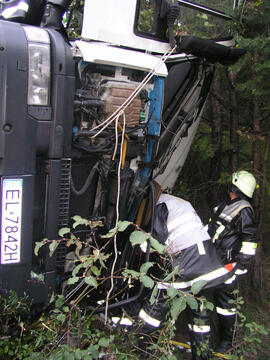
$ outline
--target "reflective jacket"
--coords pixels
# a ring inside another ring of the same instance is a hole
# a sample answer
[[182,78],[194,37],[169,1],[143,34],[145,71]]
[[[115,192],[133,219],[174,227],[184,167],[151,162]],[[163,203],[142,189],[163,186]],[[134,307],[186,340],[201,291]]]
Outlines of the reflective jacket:
[[250,261],[254,256],[256,252],[258,238],[257,237],[257,230],[254,219],[254,212],[252,206],[248,201],[238,198],[236,198],[220,205],[214,209],[212,218],[208,225],[208,231],[215,245],[219,255],[221,257],[223,264],[227,264],[231,262],[237,262],[237,267],[242,270],[246,269]]
[[189,202],[171,195],[162,194],[159,199],[156,209],[153,236],[166,246],[167,253],[172,260],[173,267],[179,266],[179,275],[177,280],[174,284],[169,284],[162,282],[158,285],[159,289],[165,289],[170,286],[179,289],[185,290],[189,288],[197,281],[202,280],[206,281],[204,288],[215,286],[223,283],[232,277],[233,265],[224,266],[218,256],[215,247],[195,210]]

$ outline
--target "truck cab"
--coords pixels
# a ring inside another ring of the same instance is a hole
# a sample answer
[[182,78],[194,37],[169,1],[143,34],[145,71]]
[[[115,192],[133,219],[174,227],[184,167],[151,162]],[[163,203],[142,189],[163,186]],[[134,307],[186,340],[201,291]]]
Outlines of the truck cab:
[[[90,221],[103,221],[103,233],[113,228],[118,220],[127,220],[144,228],[144,219],[152,190],[151,181],[156,180],[164,189],[171,190],[184,164],[202,115],[214,72],[214,65],[204,57],[176,50],[175,34],[179,36],[196,33],[196,23],[191,21],[196,13],[199,25],[198,34],[203,35],[202,24],[211,20],[217,29],[219,21],[229,22],[230,17],[224,13],[190,1],[140,0],[86,0],[84,5],[82,30],[80,39],[67,39],[54,29],[0,19],[0,89],[1,95],[0,120],[1,238],[0,279],[2,292],[6,293],[13,288],[20,295],[26,294],[37,303],[47,303],[51,292],[63,290],[63,284],[69,272],[67,264],[75,253],[62,242],[51,257],[49,243],[59,238],[59,228],[72,227],[71,218],[78,215]],[[121,255],[117,265],[119,269],[126,263],[134,267],[139,266],[138,255],[141,250],[132,248],[125,236],[118,236],[118,251]],[[215,42],[229,47],[234,45],[233,39],[224,35],[224,27],[220,27],[219,37]],[[40,249],[38,256],[34,251],[36,242],[48,239],[48,244]],[[97,300],[103,299],[107,290],[106,286],[97,292]],[[124,302],[134,299],[134,293],[122,296]],[[75,289],[67,287],[64,292],[68,297]],[[206,39],[210,37],[209,27],[205,26]],[[174,17],[176,4],[179,11],[178,16]],[[77,231],[85,237],[85,228]],[[107,270],[110,274],[112,264],[108,262]],[[121,289],[124,285],[119,281],[117,286]],[[88,230],[88,239],[93,240]]]

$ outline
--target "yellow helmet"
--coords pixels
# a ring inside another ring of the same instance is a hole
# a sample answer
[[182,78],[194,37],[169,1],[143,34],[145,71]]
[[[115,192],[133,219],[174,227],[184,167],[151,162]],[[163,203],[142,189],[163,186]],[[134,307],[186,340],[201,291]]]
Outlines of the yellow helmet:
[[232,176],[232,184],[236,186],[241,192],[247,196],[247,197],[252,198],[254,190],[255,190],[256,186],[256,180],[254,176],[250,173],[247,171],[242,170],[244,171],[238,171],[233,173]]

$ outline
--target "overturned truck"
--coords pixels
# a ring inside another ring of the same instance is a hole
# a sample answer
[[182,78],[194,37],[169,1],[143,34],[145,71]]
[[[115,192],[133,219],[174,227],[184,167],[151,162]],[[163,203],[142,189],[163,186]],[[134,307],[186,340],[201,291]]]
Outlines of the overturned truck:
[[[111,286],[110,273],[119,274],[122,268],[136,269],[152,256],[149,251],[143,252],[139,245],[132,247],[124,232],[115,233],[112,238],[103,236],[121,220],[133,223],[147,231],[151,231],[151,221],[145,219],[154,205],[154,179],[166,190],[172,188],[184,163],[200,121],[213,76],[215,62],[226,64],[234,63],[242,53],[233,49],[234,43],[225,25],[219,26],[220,22],[229,24],[231,18],[224,13],[190,1],[149,0],[94,0],[85,2],[81,40],[68,40],[61,33],[49,27],[34,26],[4,19],[0,21],[0,80],[1,104],[0,117],[1,239],[0,273],[1,291],[5,293],[12,289],[22,295],[26,293],[36,303],[47,304],[51,292],[63,292],[67,300],[79,296],[89,285],[82,276],[76,284],[66,283],[81,254],[90,254],[93,249],[104,249],[105,241],[107,246],[102,269],[97,275],[104,280],[95,289],[94,296],[87,297],[87,304],[94,308],[104,300]],[[128,286],[128,278],[117,277],[108,304],[108,309],[116,309],[129,304],[138,299],[143,292],[143,284]],[[72,235],[62,232],[66,240],[58,241],[60,228],[72,228],[73,217],[80,223]],[[70,247],[65,246],[73,237],[82,239],[83,244],[79,251],[74,242]],[[209,29],[220,29],[219,38],[210,41]],[[47,238],[37,256],[34,252],[35,243]],[[196,37],[196,24],[200,27],[200,37]],[[205,21],[214,25],[203,28]],[[51,254],[53,240],[56,250]],[[202,39],[203,29],[207,35]]]

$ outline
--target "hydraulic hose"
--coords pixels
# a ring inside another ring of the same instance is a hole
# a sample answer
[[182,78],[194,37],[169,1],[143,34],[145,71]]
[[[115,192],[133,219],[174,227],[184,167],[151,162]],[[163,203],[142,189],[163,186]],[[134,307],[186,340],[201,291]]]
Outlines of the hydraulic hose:
[[74,183],[72,178],[71,176],[70,183],[72,192],[76,195],[79,196],[83,195],[86,192],[90,185],[96,173],[98,173],[98,165],[95,165],[90,171],[90,172],[84,184],[80,190],[77,190],[74,185]]

